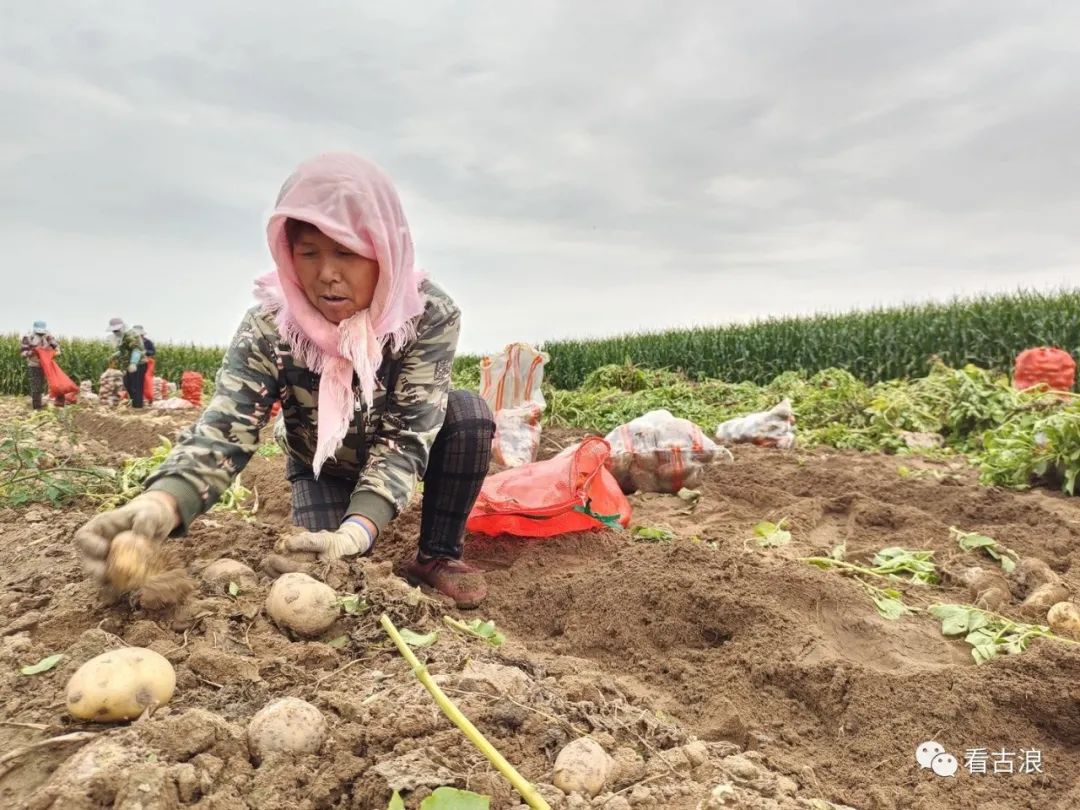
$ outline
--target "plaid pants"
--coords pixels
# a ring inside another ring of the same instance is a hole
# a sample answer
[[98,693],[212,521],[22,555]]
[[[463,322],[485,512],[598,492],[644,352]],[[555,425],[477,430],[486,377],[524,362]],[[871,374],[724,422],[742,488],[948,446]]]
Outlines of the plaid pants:
[[[449,393],[446,418],[432,446],[425,475],[421,514],[420,552],[426,556],[460,558],[462,554],[466,520],[478,496],[489,467],[494,423],[489,407],[474,391],[454,390]],[[287,478],[291,484],[292,518],[294,523],[311,531],[336,530],[344,517],[356,480],[322,475],[316,481],[310,467],[289,457],[287,461]]]

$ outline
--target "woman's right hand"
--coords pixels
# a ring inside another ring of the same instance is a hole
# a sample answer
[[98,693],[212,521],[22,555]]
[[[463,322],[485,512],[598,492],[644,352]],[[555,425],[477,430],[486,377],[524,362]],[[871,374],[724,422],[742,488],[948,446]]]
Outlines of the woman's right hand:
[[181,522],[178,504],[172,495],[159,491],[150,491],[139,495],[126,505],[94,517],[75,533],[75,541],[81,555],[84,567],[88,574],[102,583],[106,583],[106,562],[112,541],[118,534],[128,531],[141,535],[155,544],[165,540]]

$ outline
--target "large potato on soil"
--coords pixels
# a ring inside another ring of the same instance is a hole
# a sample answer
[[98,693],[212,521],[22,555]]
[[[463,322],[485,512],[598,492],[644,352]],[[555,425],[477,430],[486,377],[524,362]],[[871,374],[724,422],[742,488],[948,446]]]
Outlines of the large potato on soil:
[[596,741],[587,736],[573,741],[563,748],[556,758],[553,774],[553,784],[566,794],[577,793],[593,798],[602,791],[614,771],[614,761]]
[[268,704],[253,717],[248,727],[248,738],[250,750],[257,764],[272,753],[313,754],[318,752],[327,737],[327,724],[321,712],[309,703],[293,697],[286,697]]
[[1080,641],[1080,609],[1074,603],[1062,601],[1053,605],[1048,612],[1047,621],[1052,631],[1057,634]]
[[267,614],[280,626],[292,630],[301,636],[316,637],[329,629],[338,618],[340,610],[337,594],[332,588],[306,574],[297,572],[282,575],[274,583],[268,595],[266,603]]
[[70,679],[67,686],[67,704],[69,712],[76,718],[101,722],[110,722],[137,718],[148,708],[160,706],[168,702],[174,693],[176,678],[173,666],[161,654],[145,648],[129,647],[103,653],[83,664]]

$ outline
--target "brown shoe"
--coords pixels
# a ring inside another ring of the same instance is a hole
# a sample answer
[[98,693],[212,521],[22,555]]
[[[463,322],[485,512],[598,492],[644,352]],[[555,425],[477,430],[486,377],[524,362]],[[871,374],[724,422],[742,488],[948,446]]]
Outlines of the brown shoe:
[[405,571],[406,578],[411,585],[423,584],[451,598],[459,609],[475,608],[483,601],[487,594],[487,587],[481,572],[459,560],[445,557],[436,557],[426,561],[421,561],[417,558],[410,562]]

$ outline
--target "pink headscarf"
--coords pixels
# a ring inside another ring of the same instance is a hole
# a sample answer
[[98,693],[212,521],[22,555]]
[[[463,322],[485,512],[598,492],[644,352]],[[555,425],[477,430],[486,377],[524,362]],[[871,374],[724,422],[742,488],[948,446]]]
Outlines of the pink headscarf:
[[[354,415],[353,372],[358,376],[363,400],[371,407],[376,375],[387,343],[397,352],[415,337],[416,319],[423,311],[425,302],[418,288],[425,275],[415,267],[413,246],[406,218],[390,178],[373,163],[351,154],[324,154],[303,162],[284,183],[267,227],[269,246],[277,269],[256,281],[256,295],[273,314],[278,328],[297,360],[321,376],[318,395],[318,433],[313,469],[317,477],[325,460],[334,456],[346,435]],[[337,325],[327,321],[307,299],[294,266],[284,224],[288,218],[309,222],[330,238],[362,256],[378,261],[379,275],[371,306]]]

